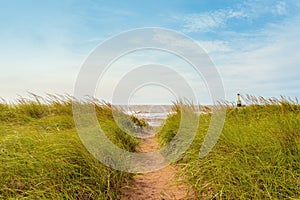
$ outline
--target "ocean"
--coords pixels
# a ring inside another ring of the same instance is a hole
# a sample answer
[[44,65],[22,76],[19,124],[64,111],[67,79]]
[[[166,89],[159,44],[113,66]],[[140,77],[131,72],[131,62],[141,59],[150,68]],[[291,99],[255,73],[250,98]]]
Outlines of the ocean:
[[133,115],[138,118],[141,119],[145,120],[150,126],[157,127],[161,125],[167,117],[170,114],[174,113],[172,110],[172,105],[131,105],[127,106],[118,106],[123,112],[129,115]]
[[[175,113],[172,110],[173,105],[131,105],[127,106],[123,105],[122,106],[118,106],[123,112],[129,115],[133,115],[138,118],[141,119],[145,120],[150,126],[157,127],[162,125],[162,124],[168,116],[170,114]],[[200,114],[201,113],[209,113],[208,108],[211,106],[204,107],[200,109],[199,108],[198,106],[195,106],[196,113]]]

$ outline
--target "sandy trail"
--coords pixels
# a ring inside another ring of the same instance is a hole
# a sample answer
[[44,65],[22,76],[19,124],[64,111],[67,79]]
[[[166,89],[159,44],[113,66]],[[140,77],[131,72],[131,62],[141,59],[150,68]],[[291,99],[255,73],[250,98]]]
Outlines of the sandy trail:
[[[144,200],[153,199],[157,200],[158,199],[170,200],[177,199],[196,199],[194,195],[193,191],[189,190],[189,189],[186,185],[178,183],[178,177],[176,177],[176,171],[178,171],[179,166],[175,167],[170,165],[160,170],[148,173],[135,175],[132,185],[128,186],[122,190],[123,192],[120,198],[122,200]],[[156,151],[159,147],[156,136],[151,137],[143,139],[141,143],[136,150],[139,152],[149,152]]]

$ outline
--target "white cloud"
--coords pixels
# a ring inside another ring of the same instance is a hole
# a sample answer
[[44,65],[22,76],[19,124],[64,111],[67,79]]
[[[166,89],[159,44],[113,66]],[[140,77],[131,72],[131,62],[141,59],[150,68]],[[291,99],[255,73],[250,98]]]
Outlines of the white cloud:
[[232,50],[227,41],[218,40],[215,40],[211,41],[198,41],[199,45],[203,48],[204,48],[205,51],[210,54],[217,53],[228,52]]
[[203,32],[211,31],[216,28],[226,26],[226,22],[231,19],[236,18],[243,18],[247,16],[241,11],[236,11],[225,9],[227,10],[220,10],[212,12],[201,13],[197,14],[192,14],[186,15],[182,17],[177,17],[182,19],[184,23],[183,28],[184,33],[185,32],[192,32],[205,31]]
[[[218,30],[220,28],[226,28],[230,20],[236,19],[243,20],[248,23],[255,21],[266,15],[285,16],[289,15],[292,9],[299,9],[300,4],[299,1],[292,1],[288,3],[284,1],[279,1],[267,0],[263,1],[257,0],[248,0],[236,5],[229,9],[220,9],[215,11],[209,12],[188,14],[184,15],[178,15],[175,19],[180,21],[183,23],[182,27],[182,31],[187,33],[194,32],[209,32]],[[243,21],[238,22],[243,24]]]
[[273,11],[274,14],[283,15],[287,14],[287,6],[285,2],[281,1],[279,1],[276,5],[274,10]]
[[210,30],[220,26],[223,26],[224,24],[224,20],[220,17],[216,15],[213,15],[209,13],[210,14],[194,14],[186,16],[185,15],[184,22],[184,32],[196,32],[200,30],[201,31],[210,31]]
[[[260,37],[247,42],[247,40],[236,42],[229,42],[231,47],[231,51],[224,51],[217,54],[210,54],[220,71],[224,82],[226,92],[228,97],[235,97],[236,92],[267,96],[275,96],[284,95],[294,97],[300,94],[299,82],[300,72],[299,67],[300,59],[299,54],[300,38],[299,40],[300,28],[296,24],[298,23],[300,16],[297,17],[277,26],[270,26],[265,29],[265,37]],[[220,45],[220,49],[224,48],[222,42]],[[246,48],[251,45],[253,48]],[[218,43],[215,43],[217,49]],[[240,37],[237,33],[236,37]]]

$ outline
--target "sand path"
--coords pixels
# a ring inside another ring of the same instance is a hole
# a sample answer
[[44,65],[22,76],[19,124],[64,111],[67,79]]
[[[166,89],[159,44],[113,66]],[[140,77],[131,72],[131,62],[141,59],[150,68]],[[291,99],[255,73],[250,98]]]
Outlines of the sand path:
[[[166,200],[181,199],[196,199],[192,192],[186,185],[178,183],[178,177],[176,177],[176,173],[180,167],[176,166],[172,166],[170,165],[160,170],[143,174],[138,174],[134,176],[133,182],[130,186],[126,186],[123,190],[120,200],[143,200],[162,199]],[[138,152],[151,152],[159,149],[157,139],[154,135],[153,137],[143,139],[137,149]]]

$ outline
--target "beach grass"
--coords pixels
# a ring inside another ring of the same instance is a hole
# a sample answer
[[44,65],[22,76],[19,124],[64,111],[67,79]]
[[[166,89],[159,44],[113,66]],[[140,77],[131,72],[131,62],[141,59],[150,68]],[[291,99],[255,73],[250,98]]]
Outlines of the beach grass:
[[[64,96],[50,95],[46,98],[42,98],[32,94],[30,99],[20,98],[13,104],[9,104],[3,101],[0,105],[0,199],[116,199],[118,196],[123,183],[131,180],[132,174],[126,173],[112,169],[103,165],[90,154],[83,145],[77,134],[73,119],[72,110],[72,102],[75,100],[69,96]],[[112,114],[112,109],[111,105],[96,101],[88,101],[88,103],[94,105],[99,122],[104,130],[107,137],[116,145],[128,151],[135,151],[135,146],[139,143],[136,139],[123,131],[119,127],[114,121]],[[135,125],[130,116],[123,114],[123,121],[129,131],[133,130]]]
[[[236,109],[232,104],[223,101],[222,105],[227,111],[226,119],[222,133],[216,145],[210,153],[204,158],[199,158],[199,152],[209,126],[211,115],[208,107],[205,108],[208,113],[200,115],[198,128],[196,136],[191,146],[181,159],[176,162],[180,167],[177,174],[192,187],[198,199],[300,199],[300,107],[297,99],[284,98],[280,99],[257,97],[247,95],[243,100],[248,106]],[[20,97],[15,103],[11,104],[4,102],[0,103],[0,199],[117,199],[121,189],[124,185],[129,183],[133,175],[112,169],[103,165],[90,154],[83,145],[77,134],[74,122],[72,108],[75,99],[66,95],[48,95],[45,99],[32,94],[30,99]],[[117,125],[113,115],[114,106],[94,99],[88,99],[83,104],[94,106],[98,121],[108,138],[117,146],[128,151],[134,152],[139,141],[123,131],[132,132],[147,124],[136,118],[117,111],[118,123]],[[163,146],[170,142],[175,136],[180,126],[182,110],[189,117],[194,121],[194,105],[176,102],[173,107],[174,114],[170,114],[158,134],[159,142]],[[190,131],[187,126],[183,130]]]
[[[211,152],[205,158],[199,158],[199,152],[208,128],[211,118],[210,113],[200,115],[199,126],[196,136],[191,146],[182,159],[178,160],[176,164],[181,166],[181,170],[178,172],[181,177],[186,177],[191,186],[199,199],[300,199],[300,107],[297,99],[293,100],[288,98],[275,99],[275,98],[266,99],[262,97],[257,98],[253,96],[245,96],[243,101],[248,103],[247,107],[236,108],[229,104],[223,104],[227,111],[226,119],[222,133],[217,143]],[[169,116],[161,130],[158,134],[162,146],[166,144],[175,136],[179,126],[180,120],[180,111]]]

